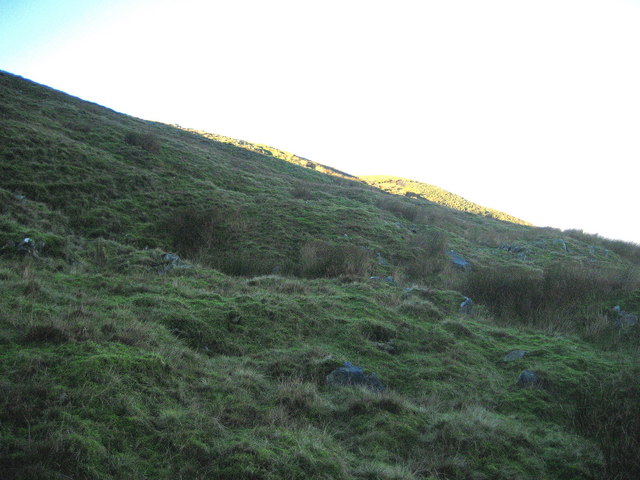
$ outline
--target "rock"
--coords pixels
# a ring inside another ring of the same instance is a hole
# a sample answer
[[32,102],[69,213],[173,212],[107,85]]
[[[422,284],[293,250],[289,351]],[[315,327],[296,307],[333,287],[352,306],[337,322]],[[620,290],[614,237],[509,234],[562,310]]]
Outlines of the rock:
[[463,296],[463,303],[462,301],[459,308],[459,312],[463,314],[470,315],[472,312],[473,307],[474,303],[469,297]]
[[44,242],[40,242],[36,243],[32,238],[26,237],[17,245],[16,250],[17,252],[24,255],[30,255],[35,257],[39,257],[39,251],[45,246]]
[[520,374],[516,383],[517,386],[522,388],[538,386],[541,382],[541,378],[534,372],[530,370],[524,370]]
[[529,351],[521,350],[513,350],[507,354],[503,357],[503,361],[508,362],[518,360],[524,357],[528,352]]
[[389,262],[383,257],[382,256],[380,252],[377,252],[376,254],[377,260],[379,265],[384,266],[390,266]]
[[349,386],[362,386],[374,391],[379,392],[383,391],[385,387],[375,374],[365,375],[362,368],[353,365],[349,362],[345,362],[343,366],[334,370],[327,376],[326,381],[327,385],[334,387]]
[[178,255],[171,253],[165,253],[162,257],[163,264],[157,267],[159,273],[164,274],[171,270],[175,268],[181,269],[188,268],[192,268],[192,265],[188,264],[181,259]]
[[557,238],[551,241],[556,244],[558,244],[565,252],[569,252],[568,247],[565,241],[561,238]]
[[455,267],[465,271],[471,270],[472,266],[470,262],[469,262],[463,257],[452,250],[446,252],[450,259],[452,263]]
[[391,285],[397,285],[397,283],[394,278],[393,276],[380,277],[378,276],[372,276],[368,279],[374,281],[383,281]]
[[619,305],[612,309],[617,313],[617,317],[614,321],[615,327],[620,327],[635,326],[638,322],[638,318],[636,315],[625,312]]
[[539,240],[531,243],[533,245],[540,248],[546,248],[550,242],[553,245],[559,245],[561,249],[565,251],[565,252],[569,252],[568,246],[567,245],[565,241],[561,238],[557,238],[553,239],[543,240]]

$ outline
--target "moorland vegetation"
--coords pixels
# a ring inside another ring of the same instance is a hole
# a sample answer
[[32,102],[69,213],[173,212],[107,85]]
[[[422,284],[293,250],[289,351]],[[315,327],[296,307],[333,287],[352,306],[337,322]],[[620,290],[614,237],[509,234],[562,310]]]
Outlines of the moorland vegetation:
[[[640,246],[579,232],[540,228],[431,186],[392,177],[360,178],[271,147],[133,118],[0,71],[0,477],[8,479],[481,479],[640,479],[640,386],[639,382]],[[326,379],[347,361],[375,375],[385,389],[329,384]],[[467,296],[473,305],[460,309]]]

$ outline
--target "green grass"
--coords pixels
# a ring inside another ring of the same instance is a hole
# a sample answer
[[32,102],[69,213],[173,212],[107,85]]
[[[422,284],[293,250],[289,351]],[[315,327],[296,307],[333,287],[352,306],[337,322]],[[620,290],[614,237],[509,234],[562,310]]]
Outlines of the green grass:
[[[7,479],[225,478],[230,479],[636,479],[640,474],[635,452],[639,443],[638,328],[614,329],[612,306],[639,313],[637,246],[566,232],[536,228],[444,207],[421,198],[389,195],[345,174],[273,148],[131,118],[7,74],[0,74],[0,472]],[[387,387],[384,392],[326,386],[326,376],[346,360],[376,374]],[[177,252],[192,267],[161,272],[166,251]],[[533,370],[543,379],[537,388],[517,388],[515,382],[523,369]],[[26,235],[40,243],[37,258],[17,254],[15,246]],[[454,269],[445,251],[454,250],[474,264],[470,273]],[[477,302],[472,316],[458,313],[463,293]],[[513,349],[528,350],[527,356],[512,363],[502,358]],[[368,278],[392,275],[398,284]],[[517,251],[498,248],[504,243],[521,248]]]

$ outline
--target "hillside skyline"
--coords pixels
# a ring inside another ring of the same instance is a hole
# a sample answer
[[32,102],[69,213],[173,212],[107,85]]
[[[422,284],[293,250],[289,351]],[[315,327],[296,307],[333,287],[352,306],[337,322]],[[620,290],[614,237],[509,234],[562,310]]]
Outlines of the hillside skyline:
[[482,205],[506,212],[540,226],[574,229],[640,243],[640,227],[624,220],[635,215],[634,179],[627,169],[640,158],[640,144],[634,139],[640,125],[639,66],[631,60],[640,54],[640,5],[632,1],[538,2],[534,7],[505,1],[436,3],[403,1],[390,9],[381,3],[359,2],[301,6],[293,2],[235,2],[231,5],[193,0],[176,5],[169,2],[86,2],[45,0],[37,2],[4,1],[0,6],[0,69],[134,116],[274,146],[355,175],[393,175],[435,185]]

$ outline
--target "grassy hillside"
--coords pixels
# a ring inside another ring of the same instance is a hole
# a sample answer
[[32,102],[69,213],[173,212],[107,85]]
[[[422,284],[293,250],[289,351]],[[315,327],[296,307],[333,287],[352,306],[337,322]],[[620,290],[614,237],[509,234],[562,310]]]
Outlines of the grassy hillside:
[[[269,147],[132,118],[5,73],[0,74],[0,477],[10,479],[307,479],[634,479],[640,476],[638,325],[617,326],[616,304],[631,315],[640,313],[640,253],[637,246],[572,232],[533,228],[496,215],[476,214],[441,206],[410,182],[401,196],[382,191],[349,175]],[[377,375],[385,391],[329,384],[326,377],[346,361]],[[524,370],[535,372],[535,383],[517,384]],[[475,302],[470,312],[459,309],[465,294]],[[504,357],[517,349],[528,353],[513,360]]]
[[454,209],[485,216],[508,222],[524,225],[532,225],[527,222],[512,216],[506,213],[478,205],[450,192],[436,186],[398,177],[377,175],[379,176],[367,176],[361,177],[366,183],[380,189],[394,194],[422,198],[438,204],[449,207]]

